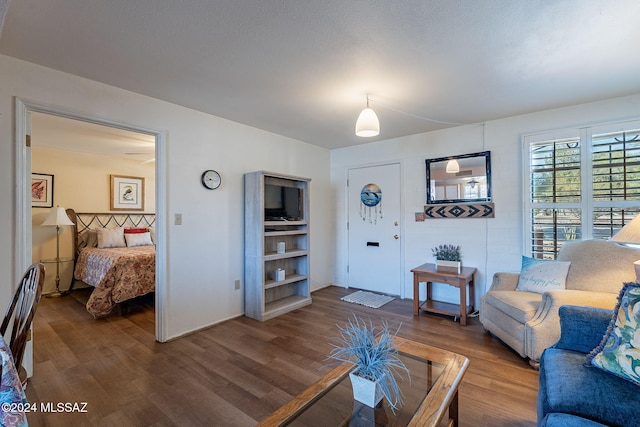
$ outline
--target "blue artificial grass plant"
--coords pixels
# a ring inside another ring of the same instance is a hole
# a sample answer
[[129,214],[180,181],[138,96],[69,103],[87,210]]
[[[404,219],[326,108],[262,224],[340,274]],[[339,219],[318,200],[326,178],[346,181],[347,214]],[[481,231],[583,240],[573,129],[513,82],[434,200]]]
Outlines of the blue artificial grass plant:
[[398,351],[389,328],[388,322],[382,319],[382,327],[375,328],[371,320],[367,321],[360,319],[354,315],[345,326],[338,325],[339,337],[330,338],[330,343],[333,347],[328,357],[339,362],[346,362],[355,365],[354,373],[361,377],[374,381],[380,380],[380,389],[393,412],[403,404],[402,395],[396,377],[404,372],[410,381],[409,371],[398,356]]

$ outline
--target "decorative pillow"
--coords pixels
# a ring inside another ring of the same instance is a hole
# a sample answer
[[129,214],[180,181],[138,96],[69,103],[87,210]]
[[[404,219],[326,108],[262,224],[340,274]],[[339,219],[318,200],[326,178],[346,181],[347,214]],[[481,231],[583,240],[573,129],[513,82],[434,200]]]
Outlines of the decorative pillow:
[[124,234],[125,241],[126,240],[127,247],[140,246],[153,245],[149,231],[144,233],[134,233]]
[[125,228],[124,230],[124,234],[133,234],[144,233],[148,231],[148,229],[146,228]]
[[601,342],[587,357],[587,365],[594,366],[614,375],[640,386],[640,283],[626,283],[620,292],[613,316],[606,333]]
[[151,227],[148,229],[151,235],[152,242],[155,244],[156,242],[156,234],[155,236],[156,231],[155,227]]
[[87,230],[78,236],[79,240],[78,242],[79,248],[93,248],[98,246],[98,238],[96,230]]
[[121,228],[109,229],[104,229],[104,228],[96,230],[98,238],[98,248],[107,248],[126,247],[126,243],[124,237],[124,229],[120,227]]
[[560,290],[565,289],[565,284],[566,278],[571,261],[557,261],[536,259],[523,256],[521,270],[516,290],[532,292],[541,294],[550,290]]

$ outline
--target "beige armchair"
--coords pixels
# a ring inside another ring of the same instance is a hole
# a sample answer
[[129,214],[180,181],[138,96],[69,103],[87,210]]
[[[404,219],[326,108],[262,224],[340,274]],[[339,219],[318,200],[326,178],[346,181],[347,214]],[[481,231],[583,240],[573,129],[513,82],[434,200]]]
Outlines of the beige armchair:
[[571,262],[566,280],[566,289],[549,291],[542,294],[520,291],[516,291],[519,273],[498,272],[494,275],[491,287],[481,299],[480,310],[480,320],[485,329],[500,339],[523,357],[529,358],[532,366],[536,367],[543,350],[556,342],[560,335],[560,328],[558,311],[559,307],[566,304],[614,309],[618,294],[624,283],[637,280],[633,262],[640,260],[640,250],[601,240],[586,240],[566,243],[561,249],[558,255],[558,260]]

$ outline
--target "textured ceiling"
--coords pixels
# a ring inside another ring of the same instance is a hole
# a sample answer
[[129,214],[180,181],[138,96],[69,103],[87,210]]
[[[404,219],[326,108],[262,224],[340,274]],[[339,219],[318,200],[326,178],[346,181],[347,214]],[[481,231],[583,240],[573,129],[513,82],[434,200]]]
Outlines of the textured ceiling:
[[[452,123],[472,123],[640,92],[640,24],[640,3],[636,0],[438,0],[371,1],[367,0],[225,0],[14,0],[9,3],[0,38],[0,53],[164,100],[330,149],[429,131],[451,126],[422,118]],[[368,92],[381,122],[380,136],[363,140],[354,135],[354,124]]]

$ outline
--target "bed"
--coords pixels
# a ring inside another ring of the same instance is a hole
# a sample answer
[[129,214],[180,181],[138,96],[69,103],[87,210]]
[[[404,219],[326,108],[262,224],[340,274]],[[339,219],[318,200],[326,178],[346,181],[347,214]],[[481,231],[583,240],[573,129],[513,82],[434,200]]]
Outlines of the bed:
[[67,209],[67,214],[75,225],[74,246],[75,261],[74,278],[94,287],[86,306],[88,312],[96,319],[109,315],[117,305],[139,296],[155,291],[155,251],[154,236],[155,214],[85,213],[77,213],[72,209]]

